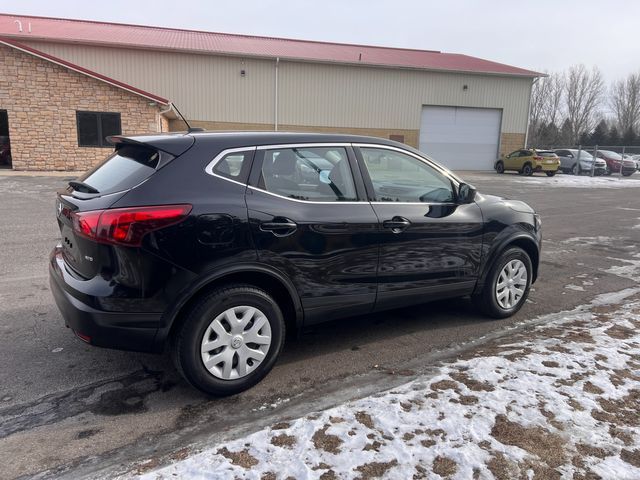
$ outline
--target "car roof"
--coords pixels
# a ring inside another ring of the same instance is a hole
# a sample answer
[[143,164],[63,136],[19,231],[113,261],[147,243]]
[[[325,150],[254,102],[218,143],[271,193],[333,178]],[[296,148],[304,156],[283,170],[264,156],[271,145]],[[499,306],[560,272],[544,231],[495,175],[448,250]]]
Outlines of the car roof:
[[109,137],[112,143],[123,143],[146,144],[175,155],[179,155],[195,143],[206,149],[217,150],[265,145],[276,145],[324,143],[358,143],[382,145],[401,148],[425,157],[425,154],[408,145],[379,137],[332,133],[286,132],[262,131],[218,131],[214,132],[202,131],[192,131],[190,132],[176,132],[136,135],[121,135]]
[[305,143],[326,143],[330,142],[341,143],[374,143],[407,148],[406,145],[390,140],[378,137],[335,133],[287,132],[261,131],[193,131],[191,132],[175,132],[140,135],[122,135],[117,137],[130,139],[142,143],[149,143],[159,141],[166,143],[173,141],[178,143],[184,141],[184,136],[190,136],[198,142],[213,142],[234,143],[247,145]]

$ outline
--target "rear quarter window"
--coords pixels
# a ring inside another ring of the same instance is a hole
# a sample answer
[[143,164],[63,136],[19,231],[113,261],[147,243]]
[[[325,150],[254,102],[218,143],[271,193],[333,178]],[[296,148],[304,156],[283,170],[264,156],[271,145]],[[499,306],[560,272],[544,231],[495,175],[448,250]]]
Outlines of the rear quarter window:
[[78,179],[91,186],[103,195],[130,189],[141,183],[152,175],[160,165],[165,163],[169,159],[173,158],[171,155],[143,145],[124,145],[118,147],[115,152],[108,157],[100,164]]

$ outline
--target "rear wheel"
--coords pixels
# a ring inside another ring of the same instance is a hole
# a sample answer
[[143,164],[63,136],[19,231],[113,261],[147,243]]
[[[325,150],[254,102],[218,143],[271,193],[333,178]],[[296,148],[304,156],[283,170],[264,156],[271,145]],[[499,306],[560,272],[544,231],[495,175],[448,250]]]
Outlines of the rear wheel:
[[581,173],[581,167],[577,163],[573,165],[572,170],[572,174],[575,175],[580,175]]
[[266,376],[275,363],[284,343],[285,325],[280,308],[268,293],[253,286],[238,284],[217,289],[199,299],[189,311],[172,344],[173,359],[179,371],[191,385],[210,395],[221,396],[236,394],[253,386]]
[[531,165],[531,164],[528,163],[524,165],[522,170],[522,174],[526,176],[531,176],[533,173],[533,169]]
[[608,176],[609,176],[613,173],[612,172],[609,166],[607,165],[605,169],[605,170],[604,174]]
[[487,315],[496,318],[506,318],[516,313],[525,302],[528,296],[533,272],[531,261],[527,253],[519,247],[512,247],[503,252],[495,262],[488,274],[482,291],[471,298],[477,308]]
[[549,171],[545,172],[548,177],[552,177],[558,172],[554,171]]
[[501,161],[500,161],[496,163],[495,168],[496,172],[499,174],[503,174],[505,170],[504,165],[505,164]]

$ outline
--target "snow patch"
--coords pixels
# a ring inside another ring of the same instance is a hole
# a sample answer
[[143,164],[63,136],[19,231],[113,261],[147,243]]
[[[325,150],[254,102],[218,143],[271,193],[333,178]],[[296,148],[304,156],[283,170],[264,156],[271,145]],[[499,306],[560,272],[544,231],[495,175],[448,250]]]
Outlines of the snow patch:
[[[255,478],[272,477],[317,478],[330,470],[335,478],[353,478],[369,468],[381,469],[383,478],[411,478],[419,472],[427,478],[437,478],[438,464],[446,464],[454,479],[473,478],[476,471],[488,473],[486,464],[500,455],[523,476],[532,476],[531,465],[551,468],[567,479],[595,472],[605,478],[640,478],[640,469],[626,462],[622,453],[626,446],[616,432],[621,432],[636,446],[640,440],[640,427],[609,412],[621,407],[621,416],[637,387],[637,367],[633,360],[640,354],[640,328],[629,328],[640,324],[640,301],[635,300],[606,313],[593,314],[585,307],[544,317],[546,322],[483,345],[479,349],[441,367],[434,377],[423,377],[396,388],[214,446],[173,464],[141,475],[146,480],[181,478]],[[623,300],[640,291],[636,288],[598,296],[591,306]],[[584,448],[601,448],[606,453],[602,458],[584,452]]]
[[631,178],[615,177],[599,177],[579,176],[557,175],[551,178],[535,177],[531,177],[512,180],[516,183],[531,185],[535,185],[547,187],[566,188],[605,188],[610,189],[633,188],[640,188],[640,180]]

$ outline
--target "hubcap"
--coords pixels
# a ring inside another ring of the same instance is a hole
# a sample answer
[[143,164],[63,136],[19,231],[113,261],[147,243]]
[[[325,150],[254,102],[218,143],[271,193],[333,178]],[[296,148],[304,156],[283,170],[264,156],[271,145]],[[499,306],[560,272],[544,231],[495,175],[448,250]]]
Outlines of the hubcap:
[[270,346],[272,337],[270,324],[266,316],[258,308],[247,306],[236,306],[228,309],[216,317],[206,329],[201,342],[201,358],[206,369],[215,377],[226,380],[238,379],[247,376],[259,366],[265,358]]
[[521,300],[524,294],[527,285],[528,277],[527,268],[521,260],[514,259],[510,261],[505,265],[498,278],[495,289],[496,299],[501,308],[505,309],[510,309],[517,305]]

